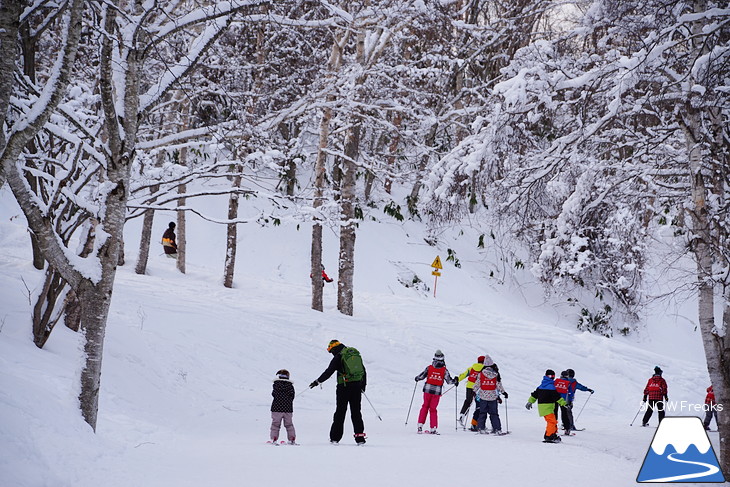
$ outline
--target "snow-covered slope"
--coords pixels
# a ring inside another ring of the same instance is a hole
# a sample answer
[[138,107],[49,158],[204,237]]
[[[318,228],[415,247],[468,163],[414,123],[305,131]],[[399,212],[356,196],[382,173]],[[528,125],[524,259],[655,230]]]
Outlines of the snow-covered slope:
[[[188,225],[188,273],[183,275],[156,249],[151,256],[148,275],[140,277],[132,272],[140,224],[132,220],[127,228],[127,265],[119,269],[107,331],[97,434],[93,434],[81,418],[76,401],[81,358],[81,336],[58,326],[43,351],[36,348],[30,338],[28,289],[38,285],[40,274],[32,268],[22,216],[5,187],[0,192],[0,417],[0,485],[18,487],[151,487],[288,485],[307,487],[346,481],[349,486],[440,484],[463,485],[482,480],[505,486],[522,486],[553,476],[563,485],[559,472],[583,486],[631,486],[651,441],[653,428],[630,427],[646,381],[657,363],[665,370],[671,400],[702,403],[707,382],[699,334],[692,323],[674,316],[692,316],[691,311],[666,310],[649,318],[649,329],[636,337],[608,339],[577,331],[563,309],[550,306],[533,283],[489,278],[490,271],[501,267],[496,251],[476,249],[479,229],[442,230],[435,247],[425,243],[426,232],[420,224],[364,221],[357,236],[355,317],[346,317],[337,312],[334,284],[325,286],[325,312],[309,310],[309,225],[241,226],[235,289],[221,286],[225,230],[191,216]],[[499,412],[511,435],[500,437],[475,435],[455,429],[455,406],[463,401],[464,386],[445,394],[439,407],[441,436],[415,435],[422,383],[415,385],[413,379],[429,363],[436,348],[443,350],[451,373],[460,373],[486,352],[498,363],[509,398]],[[383,421],[365,400],[363,406],[368,444],[355,449],[348,418],[344,440],[338,447],[328,444],[328,432],[334,405],[334,379],[312,390],[305,387],[323,371],[330,358],[324,347],[334,337],[361,350],[368,370],[367,396]],[[594,395],[578,392],[575,414],[584,431],[558,445],[542,444],[544,421],[523,406],[547,369],[575,369],[580,382],[596,390]],[[270,393],[275,371],[287,367],[297,390],[294,419],[299,447],[268,447]],[[325,231],[325,264],[329,275],[336,278],[337,239],[333,231]],[[438,254],[446,265],[434,298],[430,263]],[[154,232],[161,234],[172,215],[159,215]],[[456,252],[461,269],[445,261],[448,247]],[[416,274],[428,287],[404,287]]]

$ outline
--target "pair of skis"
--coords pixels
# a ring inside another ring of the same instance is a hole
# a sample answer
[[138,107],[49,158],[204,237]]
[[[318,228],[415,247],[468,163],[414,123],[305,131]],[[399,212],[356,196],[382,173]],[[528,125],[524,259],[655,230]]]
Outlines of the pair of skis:
[[285,445],[292,446],[298,446],[301,445],[295,442],[289,442],[282,440],[278,442],[274,440],[270,440],[266,442],[266,443],[270,445],[277,446],[281,446]]

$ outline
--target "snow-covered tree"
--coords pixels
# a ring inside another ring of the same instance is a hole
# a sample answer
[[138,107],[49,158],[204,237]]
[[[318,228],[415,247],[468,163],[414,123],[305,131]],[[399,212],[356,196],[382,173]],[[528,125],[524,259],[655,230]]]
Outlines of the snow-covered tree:
[[[200,58],[230,24],[235,14],[259,3],[252,0],[227,2],[183,10],[178,2],[134,4],[111,2],[97,6],[88,19],[82,19],[84,2],[76,1],[61,5],[67,13],[57,61],[41,78],[47,80],[42,90],[26,82],[19,85],[10,80],[5,82],[19,98],[17,116],[5,124],[9,127],[0,158],[5,176],[27,219],[30,230],[35,234],[44,257],[69,285],[78,299],[80,322],[85,334],[85,366],[81,374],[80,404],[84,419],[95,429],[105,327],[120,253],[133,167],[142,125],[146,116],[163,106],[166,94],[191,72]],[[97,72],[98,90],[85,92],[79,87],[87,80],[72,81],[72,69],[84,20],[95,27],[96,37],[90,34],[89,46],[96,43],[98,56]],[[23,153],[29,142],[42,129],[67,141],[68,149],[53,166],[56,174],[45,173],[24,163],[28,157]],[[74,213],[85,214],[85,236],[63,239],[59,233],[64,230],[63,215],[68,215],[69,207]],[[169,63],[157,63],[157,47],[181,37],[187,42],[188,49]],[[29,171],[49,182],[42,190],[51,195],[46,199],[28,185],[25,175]],[[85,116],[84,93],[92,97],[101,114],[95,117]],[[89,243],[89,251],[73,252],[72,244]],[[66,97],[68,84],[75,85]],[[185,30],[200,25],[196,32]]]

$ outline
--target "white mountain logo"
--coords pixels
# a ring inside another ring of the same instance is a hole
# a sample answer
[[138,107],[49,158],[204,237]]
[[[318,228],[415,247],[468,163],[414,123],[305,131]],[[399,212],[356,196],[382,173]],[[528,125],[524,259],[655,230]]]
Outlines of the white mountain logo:
[[696,417],[665,417],[661,422],[655,434],[637,478],[637,482],[641,483],[648,482],[656,483],[661,482],[689,482],[716,483],[726,482],[709,439],[700,419]]

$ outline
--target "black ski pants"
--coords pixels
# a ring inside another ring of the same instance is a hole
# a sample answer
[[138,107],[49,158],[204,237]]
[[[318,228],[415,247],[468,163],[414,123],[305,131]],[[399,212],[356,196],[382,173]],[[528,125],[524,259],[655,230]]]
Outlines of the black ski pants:
[[[571,402],[564,406],[559,406],[560,411],[560,415],[562,423],[563,429],[567,431],[576,429],[573,422],[573,418],[572,409],[573,403]],[[557,410],[556,412],[556,419],[557,417]]]
[[364,427],[361,410],[362,386],[360,382],[352,382],[345,385],[337,385],[336,390],[336,407],[330,432],[330,440],[339,442],[343,436],[344,424],[348,406],[349,404],[351,418],[355,435],[364,433]]
[[461,415],[465,415],[468,410],[474,398],[474,392],[472,388],[466,388],[466,397],[461,409],[460,414]]
[[718,416],[717,409],[714,408],[714,406],[708,406],[707,405],[708,409],[706,412],[705,418],[703,422],[704,428],[707,430],[713,417],[714,416],[716,424],[719,428],[718,421]]
[[645,413],[643,417],[642,424],[646,425],[651,417],[655,408],[658,413],[660,423],[665,416],[665,406],[663,401],[659,400],[649,400],[647,403],[647,408]]

